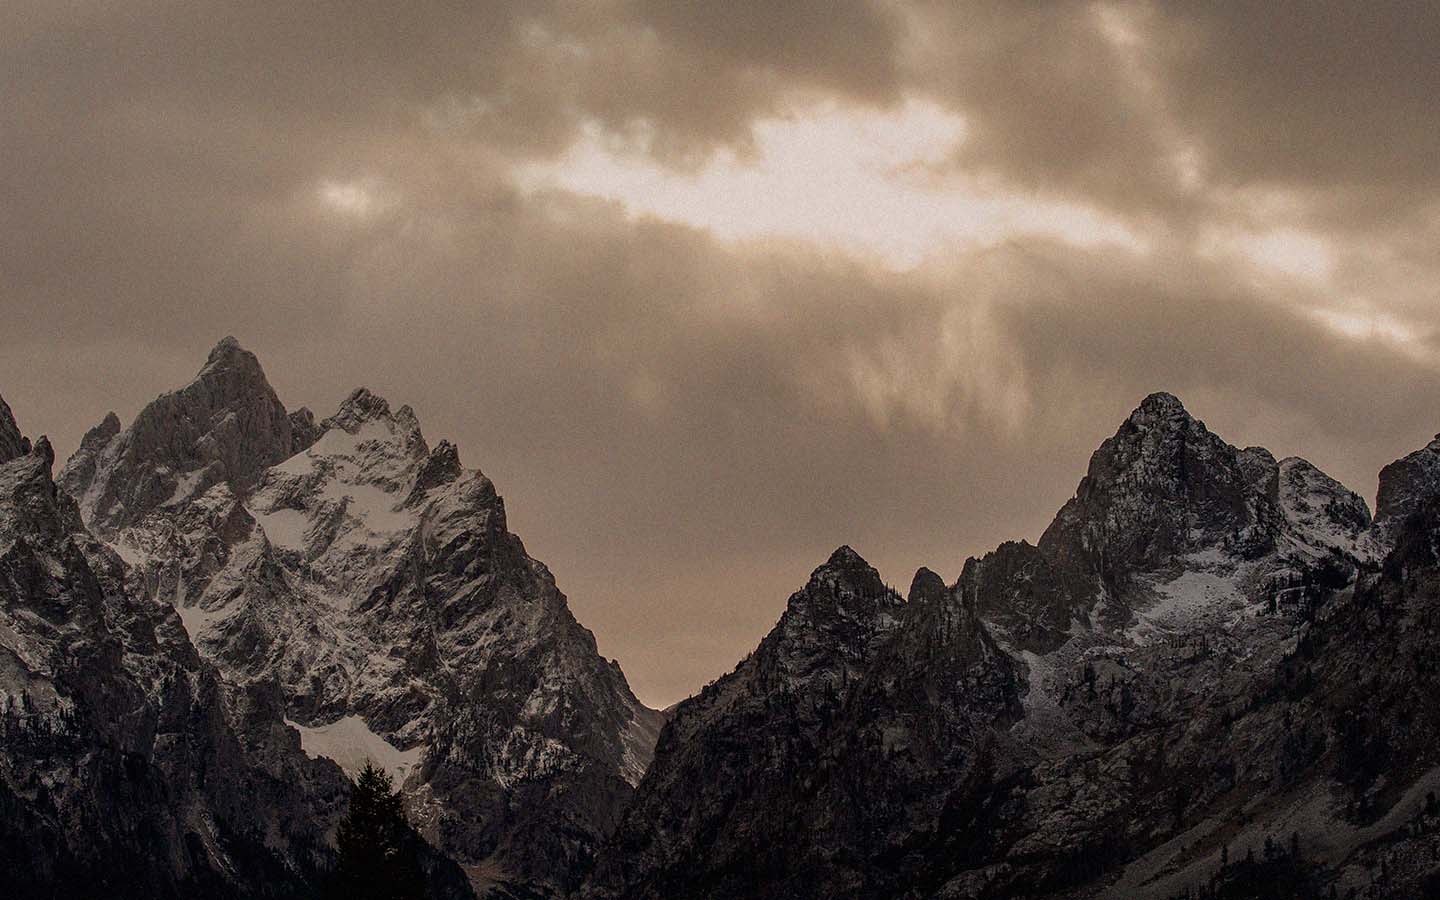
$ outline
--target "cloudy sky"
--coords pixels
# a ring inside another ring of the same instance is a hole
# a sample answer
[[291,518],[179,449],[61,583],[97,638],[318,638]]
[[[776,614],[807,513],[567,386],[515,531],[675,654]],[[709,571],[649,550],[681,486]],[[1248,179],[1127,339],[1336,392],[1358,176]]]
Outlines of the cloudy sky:
[[1305,456],[1373,500],[1377,468],[1440,431],[1440,5],[1418,2],[1047,3],[829,0],[209,3],[192,0],[5,0],[0,10],[0,386],[28,434],[49,432],[64,455],[109,408],[128,421],[148,399],[191,378],[214,341],[231,332],[259,355],[284,402],[326,414],[357,384],[416,408],[432,442],[447,436],[497,483],[531,552],[548,563],[605,654],[619,659],[642,700],[666,705],[727,670],[763,636],[813,566],[848,541],[902,589],[920,563],[955,578],[964,559],[1009,538],[1035,538],[1075,487],[1091,451],[1148,391],[1171,390],[1227,440]]

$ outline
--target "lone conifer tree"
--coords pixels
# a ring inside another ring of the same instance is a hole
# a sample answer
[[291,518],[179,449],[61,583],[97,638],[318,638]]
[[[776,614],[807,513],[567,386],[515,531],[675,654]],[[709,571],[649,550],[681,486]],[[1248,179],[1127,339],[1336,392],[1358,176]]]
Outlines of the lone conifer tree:
[[338,864],[333,877],[331,896],[348,900],[423,900],[426,894],[416,851],[416,840],[406,820],[398,791],[394,790],[390,776],[368,761],[357,779],[351,795],[348,813],[337,829]]

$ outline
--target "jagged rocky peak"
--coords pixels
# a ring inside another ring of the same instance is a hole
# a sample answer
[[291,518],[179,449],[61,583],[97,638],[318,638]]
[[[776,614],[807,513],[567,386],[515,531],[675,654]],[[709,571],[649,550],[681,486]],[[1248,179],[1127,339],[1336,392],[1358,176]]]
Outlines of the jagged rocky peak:
[[1371,513],[1364,499],[1304,459],[1297,457],[1289,457],[1279,462],[1277,469],[1278,502],[1289,532],[1303,542],[1317,548],[1352,552],[1371,521]]
[[823,564],[815,569],[811,575],[811,582],[820,581],[859,588],[869,585],[878,584],[883,586],[878,573],[864,558],[848,545],[842,545],[834,551]]
[[244,349],[233,335],[227,335],[217,342],[208,355],[205,369],[239,366],[258,365],[258,360],[255,356]]
[[1428,500],[1440,495],[1440,433],[1429,444],[1385,466],[1380,472],[1374,523],[1380,531],[1393,531],[1407,518],[1422,509]]
[[320,437],[321,431],[312,411],[307,407],[302,407],[289,414],[292,435],[291,448],[292,453],[302,452],[313,444]]
[[894,598],[877,571],[861,555],[848,545],[842,545],[811,573],[807,587],[827,586],[833,590],[832,596],[838,600],[858,599],[869,602],[881,602]]
[[102,450],[121,430],[121,422],[114,411],[109,411],[101,422],[89,430],[82,439],[81,447],[90,446]]
[[1256,479],[1253,454],[1249,466],[1243,465],[1239,451],[1209,431],[1170,393],[1150,394],[1094,454],[1074,498],[1065,505],[1040,540],[1039,548],[1050,556],[1070,562],[1088,561],[1102,577],[1113,579],[1118,571],[1161,565],[1178,555],[1225,543],[1238,552],[1256,556],[1269,548],[1267,531],[1252,527],[1271,514],[1251,487]]
[[[906,604],[852,548],[839,547],[791,599],[779,623],[737,668],[679,706],[662,733],[653,763],[582,897],[592,898],[737,897],[905,896],[907,873],[896,869],[936,834],[971,800],[971,788],[987,761],[993,723],[1008,724],[1019,708],[1013,666],[992,641],[963,598],[928,568],[917,572]],[[891,883],[871,884],[870,863],[878,859]]]
[[78,448],[67,462],[60,475],[60,482],[67,491],[77,498],[83,497],[88,486],[93,483],[99,466],[106,450],[122,430],[120,420],[114,412],[110,410],[101,422],[88,430],[83,437]]
[[366,422],[391,418],[391,411],[388,401],[363,386],[355,389],[341,404],[337,411],[322,423],[322,429],[339,427],[353,434]]
[[[1252,558],[1275,548],[1275,542],[1283,533],[1304,542],[1311,538],[1339,547],[1352,545],[1371,520],[1364,500],[1304,459],[1292,457],[1279,461],[1263,446],[1238,449],[1208,430],[1203,422],[1190,415],[1176,396],[1161,392],[1147,397],[1092,456],[1086,476],[1040,541],[1039,550],[1059,559],[1079,553],[1103,561],[1104,565],[1155,566],[1185,553],[1221,547],[1231,554]],[[1433,455],[1437,487],[1440,491],[1440,455]]]
[[1279,461],[1265,448],[1249,447],[1239,451],[1237,458],[1250,494],[1248,501],[1256,528],[1268,530],[1274,538],[1288,539],[1290,547],[1297,543],[1312,551],[1354,553],[1371,521],[1371,513],[1365,500],[1305,459],[1291,456]]
[[1272,453],[1264,447],[1248,447],[1238,451],[1237,460],[1248,487],[1251,492],[1273,499],[1278,498],[1280,487],[1279,477],[1280,473],[1280,465]]
[[[946,673],[979,664],[983,667],[998,668],[992,664],[1002,656],[984,623],[973,585],[967,585],[965,573],[953,587],[946,587],[940,576],[927,568],[920,568],[912,581],[908,601],[902,613],[902,623],[887,651],[891,659],[882,659],[879,666],[888,670],[881,679],[899,678],[903,682],[908,670],[928,669],[909,673],[922,681],[946,677]],[[973,573],[977,563],[972,559],[966,564],[966,572]],[[1008,673],[1008,665],[999,665],[1001,677]]]
[[424,457],[430,452],[421,431],[417,417],[410,406],[404,404],[393,412],[387,400],[364,387],[358,387],[341,403],[337,411],[318,425],[319,436],[337,428],[353,436],[375,436],[380,428],[390,434],[399,436],[406,454],[416,458]]
[[408,506],[420,501],[428,491],[438,486],[452,482],[460,477],[464,472],[456,446],[448,440],[442,440],[430,453],[420,468],[406,504]]
[[[307,754],[350,765],[372,755],[403,785],[418,827],[444,850],[488,877],[555,890],[575,881],[650,762],[660,718],[635,698],[618,667],[598,656],[593,636],[575,621],[551,575],[508,530],[503,503],[488,477],[464,468],[454,443],[428,447],[414,411],[360,387],[321,421],[307,409],[285,412],[251,354],[228,340],[214,350],[193,385],[155,400],[128,429],[102,422],[69,467],[70,477],[112,530],[105,535],[130,564],[122,577],[149,598],[166,601],[178,611],[177,635],[220,671],[232,691],[268,686]],[[133,497],[124,488],[149,480],[153,489]]]
[[[429,450],[414,414],[408,405],[393,411],[385,399],[362,386],[347,396],[335,413],[313,426],[314,435],[303,450],[267,471],[247,500],[274,545],[295,549],[302,540],[297,516],[308,520],[304,528],[313,536],[327,535],[333,541],[343,530],[341,516],[361,533],[398,534],[415,524],[413,516],[400,516],[402,507],[421,502],[431,488],[453,481],[462,473],[454,447],[445,441],[438,456]],[[312,542],[307,552],[319,552]],[[368,541],[372,548],[384,545]]]
[[778,623],[761,644],[757,652],[763,683],[782,685],[787,692],[808,692],[817,684],[837,685],[855,679],[884,639],[897,626],[904,603],[901,597],[885,585],[878,572],[849,546],[842,546],[812,573],[806,585],[791,596]]
[[[407,406],[393,412],[385,399],[364,388],[355,389],[340,405],[336,412],[315,426],[316,435],[305,449],[267,471],[246,501],[275,550],[299,552],[317,566],[329,549],[343,550],[343,584],[372,577],[364,568],[373,567],[420,522],[414,511],[405,511],[406,502],[422,503],[428,489],[420,485],[430,454],[413,413]],[[445,483],[432,475],[433,484]]]
[[781,623],[783,631],[803,628],[841,626],[857,623],[870,623],[880,618],[890,616],[902,605],[901,598],[884,583],[878,572],[847,544],[836,549],[826,562],[813,571],[805,587],[791,596]]
[[12,412],[1,396],[0,398],[0,463],[8,461],[29,452],[29,446],[28,442],[21,433],[14,419]]
[[915,606],[938,603],[943,601],[947,588],[942,578],[938,574],[926,567],[921,567],[914,575],[907,596],[907,605]]
[[93,430],[60,477],[66,489],[78,498],[88,521],[102,536],[110,536],[162,506],[179,504],[223,482],[240,493],[252,486],[268,467],[292,455],[294,438],[291,418],[269,384],[257,358],[230,336],[217,343],[193,382],[178,390],[164,394],[148,405],[123,432],[113,414]]
[[[33,540],[36,535],[45,535],[42,545],[51,546],[66,536],[82,529],[73,501],[56,487],[52,479],[54,453],[48,438],[41,436],[32,445],[26,440],[24,452],[0,463],[0,551],[8,550],[10,543],[21,536]],[[13,585],[17,595],[22,594],[21,585]],[[0,580],[0,592],[5,584]]]
[[[1370,516],[1363,500],[1303,459],[1278,460],[1264,447],[1236,448],[1213,433],[1170,393],[1149,395],[1096,450],[1073,498],[1064,505],[1034,548],[1023,542],[1005,544],[981,560],[968,562],[959,584],[1001,641],[1011,648],[1044,654],[1059,649],[1075,632],[1123,632],[1131,639],[1167,632],[1219,605],[1240,603],[1241,583],[1294,567],[1295,557],[1362,556],[1369,553],[1361,543]],[[1204,570],[1199,579],[1180,580],[1183,572]]]
[[1129,419],[1132,423],[1142,427],[1146,424],[1166,421],[1181,422],[1192,419],[1181,400],[1173,394],[1165,391],[1158,391],[1147,395],[1132,413]]
[[1078,602],[1073,588],[1039,549],[1025,541],[1005,542],[982,558],[969,558],[955,588],[1004,639],[1015,648],[1046,652],[1056,649],[1068,639],[1074,619],[1087,628],[1090,624],[1088,605]]
[[[736,669],[678,705],[662,731],[652,765],[611,841],[618,851],[605,860],[584,897],[697,896],[692,884],[705,883],[709,889],[739,872],[763,870],[790,849],[768,827],[802,803],[800,789],[812,792],[823,769],[819,762],[829,745],[826,729],[842,713],[848,693],[863,676],[887,635],[894,632],[903,601],[885,586],[877,571],[849,546],[841,546],[813,572],[804,587],[792,595],[778,623]],[[735,896],[722,890],[704,890],[705,896]],[[628,888],[637,880],[646,886],[638,890]]]

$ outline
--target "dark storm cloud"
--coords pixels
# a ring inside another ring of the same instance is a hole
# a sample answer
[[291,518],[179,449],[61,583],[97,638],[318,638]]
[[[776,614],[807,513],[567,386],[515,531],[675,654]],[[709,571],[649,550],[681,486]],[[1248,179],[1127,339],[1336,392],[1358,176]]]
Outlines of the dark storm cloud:
[[920,0],[907,6],[915,38],[908,68],[909,81],[969,117],[972,131],[956,162],[962,167],[994,172],[1030,190],[1077,195],[1139,213],[1180,202],[1172,135],[1168,134],[1161,94],[1144,82],[1142,66],[1107,31],[1098,4],[1066,1],[1017,4],[994,0],[955,3]]
[[1350,218],[1358,208],[1379,216],[1412,202],[1432,203],[1440,179],[1433,161],[1440,156],[1440,129],[1435,128],[1440,79],[1435,50],[1440,38],[1440,6],[1407,1],[1347,4],[1270,3],[1255,1],[1219,4],[1163,3],[1154,24],[1157,55],[1175,115],[1202,142],[1208,165],[1220,183],[1273,185],[1329,195],[1319,201],[1340,202]]
[[[738,8],[711,34],[706,6],[534,3],[267,3],[242,5],[193,3],[63,4],[21,2],[0,10],[0,47],[8,80],[0,104],[7,127],[0,135],[4,197],[1,245],[10,300],[69,328],[102,330],[139,311],[173,334],[203,320],[194,308],[233,309],[276,289],[258,270],[272,268],[278,281],[307,281],[344,263],[346,237],[319,233],[302,208],[317,180],[451,166],[491,180],[507,155],[554,152],[565,145],[582,119],[595,118],[621,131],[650,122],[655,150],[690,154],[717,141],[745,141],[750,115],[773,107],[793,83],[881,98],[894,90],[892,22],[863,4],[792,6],[785,29],[766,28],[764,5]],[[317,283],[304,313],[334,316],[339,308]]]
[[1033,4],[957,3],[911,5],[930,47],[913,79],[975,118],[976,139],[965,148],[965,162],[993,168],[1023,185],[1074,192],[1136,212],[1185,207],[1213,208],[1217,198],[1186,189],[1182,168],[1193,164],[1200,179],[1214,188],[1291,191],[1317,220],[1339,227],[1381,221],[1416,205],[1433,210],[1440,129],[1434,128],[1440,79],[1434,48],[1440,40],[1440,7],[1426,3],[1307,4],[1303,3],[1084,3],[1062,1]]
[[[954,578],[966,554],[1039,531],[1077,483],[1089,453],[1148,391],[1172,389],[1227,439],[1305,455],[1368,495],[1380,464],[1424,442],[1436,427],[1436,226],[1425,98],[1435,73],[1418,55],[1426,22],[1401,35],[1360,19],[1290,21],[1299,5],[1251,10],[1244,20],[1160,5],[1122,6],[1111,22],[1093,4],[645,3],[4,4],[0,23],[0,191],[0,390],[29,434],[48,430],[66,449],[111,407],[128,420],[146,400],[189,379],[216,338],[231,331],[260,356],[284,401],[325,412],[358,383],[415,406],[432,441],[447,436],[498,482],[516,525],[647,699],[668,702],[731,666],[772,623],[787,595],[836,544],[852,542],[898,584],[923,562]],[[642,143],[666,165],[697,166],[720,145],[745,151],[754,119],[785,112],[793,94],[880,108],[923,95],[966,115],[969,135],[952,164],[1007,185],[1109,209],[1144,233],[1151,249],[1086,249],[1020,235],[989,250],[958,249],[908,274],[887,271],[820,246],[726,243],[686,226],[633,218],[613,203],[515,188],[513,166],[562,152],[586,126]],[[1265,230],[1277,221],[1236,204],[1237,192],[1277,186],[1300,196],[1291,226],[1317,228],[1337,260],[1331,280],[1292,279],[1196,243],[1205,228]],[[1314,314],[1361,299],[1411,330],[1343,336]],[[1204,179],[1186,187],[1173,154],[1195,145]]]

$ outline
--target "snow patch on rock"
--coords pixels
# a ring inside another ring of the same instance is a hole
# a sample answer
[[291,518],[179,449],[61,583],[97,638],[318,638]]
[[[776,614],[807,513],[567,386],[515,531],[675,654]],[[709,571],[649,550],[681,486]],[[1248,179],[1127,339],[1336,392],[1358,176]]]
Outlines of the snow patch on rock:
[[285,722],[300,733],[302,749],[313,758],[327,758],[337,763],[352,780],[363,768],[367,760],[386,771],[397,786],[403,784],[422,759],[425,750],[422,745],[402,751],[371,729],[361,717],[350,715],[328,724],[319,726],[306,726],[287,718]]
[[246,509],[257,522],[272,545],[285,550],[303,551],[307,548],[306,535],[310,522],[305,513],[299,510],[285,508],[264,512],[250,508]]
[[1152,586],[1157,600],[1152,607],[1136,613],[1138,622],[1126,631],[1126,636],[1137,643],[1143,644],[1175,633],[1223,622],[1227,614],[1245,605],[1245,598],[1231,577],[1207,571],[1185,571],[1173,580]]

